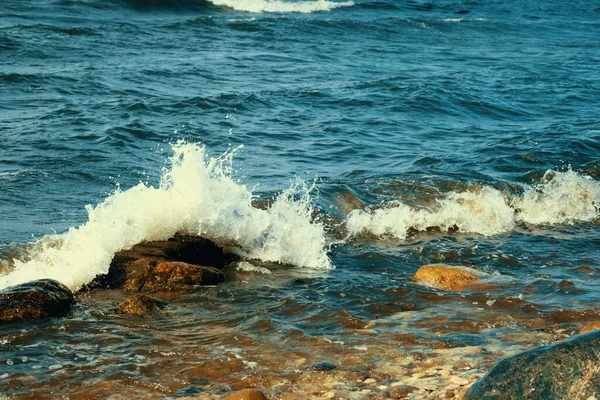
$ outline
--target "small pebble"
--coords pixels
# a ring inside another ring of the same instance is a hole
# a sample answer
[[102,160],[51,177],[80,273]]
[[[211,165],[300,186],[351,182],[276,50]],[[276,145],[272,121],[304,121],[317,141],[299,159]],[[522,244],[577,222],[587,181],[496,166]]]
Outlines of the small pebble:
[[468,384],[470,381],[467,379],[457,376],[452,376],[454,377],[450,378],[450,382],[463,386]]

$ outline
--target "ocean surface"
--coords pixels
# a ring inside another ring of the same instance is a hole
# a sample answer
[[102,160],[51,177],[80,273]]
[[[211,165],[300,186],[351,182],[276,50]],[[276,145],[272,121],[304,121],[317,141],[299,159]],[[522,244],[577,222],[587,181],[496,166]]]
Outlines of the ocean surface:
[[[286,362],[320,343],[344,343],[344,349],[375,358],[367,349],[388,346],[394,335],[408,333],[457,345],[510,346],[504,332],[524,338],[543,329],[568,335],[587,320],[600,319],[600,5],[595,1],[438,1],[358,0],[350,1],[206,0],[1,0],[0,15],[0,288],[44,277],[55,278],[75,290],[107,270],[114,253],[146,240],[164,240],[179,232],[198,234],[230,246],[253,263],[217,287],[175,301],[166,317],[142,324],[112,315],[109,311],[121,298],[82,298],[68,319],[0,327],[0,395],[64,396],[84,386],[98,395],[128,390],[141,396],[170,395],[190,381],[165,379],[161,369],[181,367],[229,354],[245,361],[227,386],[235,388],[248,371],[294,371]],[[490,286],[451,294],[410,281],[419,266],[432,263],[465,265],[490,275]],[[329,349],[311,351],[315,361],[340,361],[340,353]],[[276,368],[252,352],[271,348],[281,358]],[[375,320],[388,321],[361,334],[355,326]],[[415,319],[398,324],[397,314],[409,310]],[[92,386],[100,380],[117,382],[115,387]],[[230,389],[214,386],[206,390],[224,394]]]

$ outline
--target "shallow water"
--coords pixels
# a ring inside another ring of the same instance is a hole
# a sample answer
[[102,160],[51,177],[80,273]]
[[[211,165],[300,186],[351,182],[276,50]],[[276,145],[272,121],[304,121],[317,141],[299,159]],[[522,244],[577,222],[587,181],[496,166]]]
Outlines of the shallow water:
[[[0,269],[0,288],[49,275],[76,289],[107,269],[113,254],[143,240],[163,240],[179,231],[202,234],[227,245],[272,273],[267,274],[230,270],[225,284],[186,295],[156,294],[171,304],[162,317],[140,321],[113,315],[109,310],[125,298],[122,293],[101,292],[81,294],[70,318],[0,327],[0,391],[3,395],[84,398],[87,394],[166,397],[191,384],[216,397],[249,384],[268,388],[274,397],[295,391],[309,397],[321,397],[339,381],[339,397],[365,398],[387,391],[376,387],[405,381],[430,360],[447,359],[454,374],[465,367],[444,352],[459,346],[472,358],[470,381],[503,355],[570,336],[588,322],[599,319],[600,224],[600,136],[598,70],[600,9],[593,1],[532,3],[528,2],[371,1],[299,3],[244,0],[4,1],[0,7]],[[452,294],[410,281],[419,266],[430,263],[462,264],[489,274],[483,283]],[[332,375],[310,372],[310,364],[323,360],[339,365]],[[378,384],[355,383],[370,373]],[[301,392],[313,385],[324,392]]]

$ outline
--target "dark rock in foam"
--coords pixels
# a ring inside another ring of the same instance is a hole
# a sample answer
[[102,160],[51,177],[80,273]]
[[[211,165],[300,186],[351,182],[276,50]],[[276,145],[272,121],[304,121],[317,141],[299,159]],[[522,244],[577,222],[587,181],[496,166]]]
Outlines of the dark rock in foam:
[[158,313],[167,306],[166,302],[141,294],[137,294],[130,297],[113,310],[117,313],[138,316]]
[[97,276],[84,290],[101,288],[112,289],[123,289],[136,292],[143,291],[176,290],[198,285],[212,285],[224,281],[225,275],[220,269],[224,268],[226,256],[221,248],[209,240],[201,237],[185,235],[177,235],[173,238],[165,241],[144,242],[134,246],[129,250],[121,251],[115,255],[107,274]]
[[531,399],[529,400],[563,399],[576,400],[589,398],[600,393],[600,331],[596,330],[552,345],[539,347],[501,360],[487,375],[475,383],[463,398],[467,400],[474,400]]
[[64,285],[56,281],[49,279],[42,279],[10,287],[0,291],[0,322],[11,322],[42,319],[53,317],[61,317],[68,314],[74,301],[73,293]]
[[214,285],[221,282],[225,279],[225,274],[220,270],[212,267],[190,264],[182,262],[160,260],[160,259],[146,257],[120,265],[118,269],[112,269],[118,271],[118,275],[111,276],[111,272],[108,273],[109,283],[105,288],[116,289],[122,289],[135,292],[148,292],[166,290],[176,290],[187,289],[194,286],[203,285]]

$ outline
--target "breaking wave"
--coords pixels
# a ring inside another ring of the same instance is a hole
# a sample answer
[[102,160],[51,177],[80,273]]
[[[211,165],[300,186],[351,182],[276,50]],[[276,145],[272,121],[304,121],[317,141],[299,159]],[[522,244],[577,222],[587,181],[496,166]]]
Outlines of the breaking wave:
[[178,232],[201,235],[219,241],[232,244],[233,250],[246,257],[310,268],[324,269],[333,268],[325,249],[325,236],[323,226],[312,218],[313,209],[310,200],[308,187],[298,180],[278,196],[268,209],[259,209],[252,206],[253,193],[245,186],[235,182],[230,175],[233,151],[217,158],[207,157],[204,147],[193,144],[180,143],[173,146],[174,154],[171,159],[171,167],[165,171],[157,188],[141,183],[127,190],[118,190],[95,207],[87,205],[88,221],[79,227],[73,227],[63,234],[47,236],[33,247],[27,261],[15,260],[15,268],[10,274],[0,277],[0,288],[43,278],[56,279],[74,290],[91,281],[96,275],[106,273],[114,254],[143,241],[166,240]]
[[591,178],[569,170],[564,172],[547,171],[540,183],[534,186],[524,186],[521,196],[510,196],[490,186],[485,186],[462,192],[450,192],[443,198],[437,200],[433,206],[420,208],[412,207],[399,201],[390,202],[376,208],[367,208],[363,210],[353,210],[347,217],[346,226],[351,237],[366,233],[378,236],[389,236],[405,240],[411,231],[426,231],[432,228],[437,228],[443,231],[456,230],[463,233],[471,233],[489,236],[511,231],[518,222],[535,225],[548,225],[570,223],[581,221],[592,221],[600,216],[600,184]]
[[[36,279],[47,278],[58,280],[74,290],[93,280],[96,275],[106,273],[115,254],[141,242],[169,239],[177,233],[197,235],[209,238],[246,258],[316,269],[334,268],[326,252],[333,241],[325,232],[330,228],[314,217],[315,211],[310,196],[311,188],[298,179],[263,209],[253,205],[254,193],[231,177],[233,151],[216,158],[208,156],[203,146],[181,142],[172,146],[173,154],[157,188],[141,183],[127,190],[117,190],[95,207],[87,205],[88,221],[63,233],[47,236],[27,248],[26,259],[13,261],[13,270],[0,278],[0,289]],[[548,225],[597,220],[600,216],[600,184],[591,178],[569,170],[564,172],[548,171],[537,185],[523,185],[519,194],[509,194],[490,186],[481,185],[462,191],[451,191],[424,204],[408,205],[400,201],[392,201],[379,206],[366,207],[359,201],[351,201],[351,205],[360,207],[349,212],[344,222],[349,238],[367,234],[404,240],[413,232],[435,230],[489,236],[512,231],[517,224]]]

